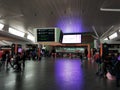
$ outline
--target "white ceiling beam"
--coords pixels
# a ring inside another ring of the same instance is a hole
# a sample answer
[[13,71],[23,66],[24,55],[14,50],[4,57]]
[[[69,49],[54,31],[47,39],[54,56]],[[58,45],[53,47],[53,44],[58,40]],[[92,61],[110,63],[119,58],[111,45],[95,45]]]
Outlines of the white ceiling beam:
[[108,36],[108,32],[115,26],[112,25],[106,32],[102,34],[100,38],[102,39],[107,33]]
[[92,28],[96,36],[99,38],[99,36],[94,26],[92,26]]
[[95,39],[97,39],[99,38],[93,35],[91,36]]

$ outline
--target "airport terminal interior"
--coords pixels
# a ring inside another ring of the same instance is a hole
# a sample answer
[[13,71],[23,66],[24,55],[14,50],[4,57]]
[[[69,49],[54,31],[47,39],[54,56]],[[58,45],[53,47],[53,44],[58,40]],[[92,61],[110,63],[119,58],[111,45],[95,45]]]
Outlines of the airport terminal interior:
[[95,90],[120,90],[120,0],[0,0],[0,90]]

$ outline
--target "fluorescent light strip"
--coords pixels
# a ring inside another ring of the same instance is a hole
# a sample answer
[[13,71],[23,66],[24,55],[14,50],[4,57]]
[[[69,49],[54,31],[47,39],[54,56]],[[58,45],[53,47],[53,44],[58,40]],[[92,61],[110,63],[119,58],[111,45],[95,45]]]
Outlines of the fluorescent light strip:
[[24,37],[25,33],[22,32],[14,29],[13,28],[9,28],[9,33],[22,37]]
[[117,33],[115,33],[111,35],[110,34],[109,39],[117,38],[116,37],[118,36]]
[[120,9],[116,9],[104,8],[100,8],[101,11],[115,11],[119,12],[120,10]]
[[120,28],[119,31],[120,33]]
[[35,41],[35,37],[34,36],[29,34],[27,37],[27,39],[32,40],[30,41]]
[[2,30],[4,26],[4,25],[0,23],[0,30]]
[[106,40],[108,40],[108,38],[103,39]]

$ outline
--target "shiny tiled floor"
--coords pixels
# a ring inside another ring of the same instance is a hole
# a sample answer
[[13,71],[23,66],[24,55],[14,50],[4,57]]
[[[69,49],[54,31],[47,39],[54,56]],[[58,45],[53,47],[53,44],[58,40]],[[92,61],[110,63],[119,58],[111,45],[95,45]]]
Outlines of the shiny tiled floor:
[[96,64],[92,61],[87,61],[87,60],[82,63],[81,62],[79,59],[59,58],[54,59],[52,58],[42,58],[42,60],[40,61],[27,61],[25,70],[21,72],[14,72],[12,68],[6,71],[4,68],[1,69],[0,74],[0,90],[120,90],[120,88],[117,88],[115,85],[115,81],[111,81],[104,78],[101,78],[95,75],[96,69]]

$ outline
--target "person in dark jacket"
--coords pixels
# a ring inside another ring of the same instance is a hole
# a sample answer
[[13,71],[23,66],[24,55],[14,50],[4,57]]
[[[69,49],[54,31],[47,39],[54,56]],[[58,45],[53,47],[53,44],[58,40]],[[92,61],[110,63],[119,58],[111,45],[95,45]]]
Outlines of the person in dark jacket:
[[23,68],[24,69],[25,68],[25,64],[26,56],[26,52],[24,50],[23,53],[22,58],[23,62],[22,60]]
[[120,82],[119,84],[120,80],[120,57],[119,59],[120,54],[118,57],[118,59],[115,64],[115,70],[116,82],[116,86],[119,87],[120,87]]
[[17,53],[16,59],[16,63],[17,67],[16,69],[17,71],[21,71],[21,58],[20,53]]
[[6,51],[6,66],[7,70],[8,68],[9,63],[12,68],[13,66],[11,62],[11,58],[10,53],[9,51]]
[[1,59],[3,67],[5,65],[6,57],[5,51],[2,55],[2,59]]
[[86,59],[88,55],[88,52],[87,47],[84,52],[85,54]]

